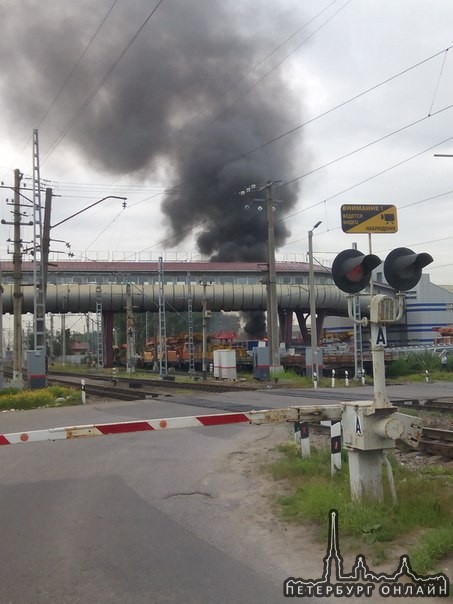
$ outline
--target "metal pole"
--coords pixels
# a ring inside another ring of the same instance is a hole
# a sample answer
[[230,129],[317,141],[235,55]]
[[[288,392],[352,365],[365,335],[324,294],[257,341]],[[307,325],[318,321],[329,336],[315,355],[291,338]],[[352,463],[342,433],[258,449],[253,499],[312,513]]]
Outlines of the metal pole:
[[64,366],[66,363],[66,356],[67,352],[66,347],[66,320],[65,322],[66,317],[65,313],[60,314],[61,322],[62,344],[62,365]]
[[14,209],[13,213],[14,217],[14,246],[13,263],[14,279],[13,290],[13,309],[14,319],[13,342],[13,372],[12,387],[23,388],[23,378],[22,374],[23,368],[22,324],[22,308],[23,296],[21,288],[21,282],[22,276],[21,267],[22,263],[21,254],[21,246],[20,195],[19,191],[21,180],[23,176],[17,168],[14,172]]
[[203,380],[207,379],[207,322],[207,305],[206,290],[207,284],[205,279],[202,283],[203,288],[202,309],[202,374]]
[[[361,319],[360,298],[358,294],[355,294],[353,298],[353,329],[354,351],[354,379],[358,379],[362,377],[363,373],[363,349],[362,328]],[[352,249],[357,250],[357,244],[355,241],[352,245]]]
[[3,347],[4,349],[3,336],[3,293],[2,276],[1,265],[0,267],[0,389],[4,389],[4,354]]
[[132,293],[131,284],[127,282],[126,289],[126,309],[127,331],[126,337],[127,339],[127,348],[126,352],[127,356],[127,373],[135,373],[135,326],[132,302]]
[[374,407],[377,408],[389,407],[391,405],[386,393],[385,366],[385,361],[384,346],[379,343],[384,332],[385,328],[379,320],[379,302],[382,296],[372,296],[370,307],[370,320],[371,346],[373,370],[374,394]]
[[[45,375],[46,338],[45,321],[45,303],[43,253],[43,227],[42,216],[41,193],[40,168],[39,159],[39,145],[38,130],[34,128],[33,133],[33,272],[34,294],[34,335],[33,342],[34,350],[42,350],[41,356],[42,370]],[[50,224],[50,214],[48,219]],[[48,211],[50,212],[50,205]]]
[[168,372],[167,353],[167,347],[166,324],[164,280],[163,258],[159,257],[158,263],[159,271],[159,374],[161,379],[167,376]]
[[193,323],[193,307],[192,292],[190,272],[187,275],[187,293],[188,315],[188,342],[189,364],[189,374],[193,375],[195,372],[194,344]]
[[267,181],[266,186],[267,216],[268,228],[268,265],[269,277],[267,286],[268,288],[268,300],[269,304],[267,310],[268,336],[269,344],[270,366],[270,374],[279,372],[281,368],[280,362],[279,347],[278,313],[276,287],[275,247],[275,241],[272,192],[272,181]]
[[316,304],[315,295],[314,276],[313,253],[313,245],[312,241],[313,237],[313,231],[322,223],[319,221],[314,225],[313,229],[308,231],[308,242],[309,264],[309,295],[310,309],[311,331],[312,368],[312,376],[314,384],[317,385],[318,373],[318,335],[316,315]]
[[55,355],[54,352],[54,316],[52,312],[50,315],[50,343],[49,341],[50,347],[50,354],[51,364],[53,364]]

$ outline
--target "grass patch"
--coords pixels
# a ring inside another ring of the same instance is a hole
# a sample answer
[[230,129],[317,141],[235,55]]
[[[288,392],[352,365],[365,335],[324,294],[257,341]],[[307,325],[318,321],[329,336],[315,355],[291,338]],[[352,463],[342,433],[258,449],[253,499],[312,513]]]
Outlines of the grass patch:
[[79,389],[60,386],[51,386],[45,389],[25,390],[18,390],[10,388],[0,391],[0,410],[22,410],[33,409],[43,407],[57,407],[62,406],[77,405],[81,403],[81,393]]
[[444,526],[433,529],[420,537],[419,542],[411,554],[411,565],[420,573],[427,574],[434,568],[435,562],[441,559],[452,551],[453,537],[453,527],[448,527]]
[[339,528],[343,545],[357,553],[367,548],[374,561],[381,561],[386,558],[384,545],[400,545],[410,541],[417,541],[417,545],[409,554],[413,568],[418,573],[425,574],[436,566],[441,557],[453,551],[453,468],[438,466],[427,466],[414,471],[405,466],[400,465],[390,457],[398,496],[398,505],[393,505],[384,467],[384,501],[364,500],[357,502],[351,501],[347,457],[344,456],[342,471],[330,477],[330,451],[312,449],[310,458],[300,459],[296,446],[290,443],[279,447],[282,457],[271,465],[270,470],[275,480],[286,480],[291,494],[277,498],[278,508],[284,519],[301,524],[312,523],[319,527],[320,537],[325,538],[326,524],[329,511],[334,508],[339,511]]

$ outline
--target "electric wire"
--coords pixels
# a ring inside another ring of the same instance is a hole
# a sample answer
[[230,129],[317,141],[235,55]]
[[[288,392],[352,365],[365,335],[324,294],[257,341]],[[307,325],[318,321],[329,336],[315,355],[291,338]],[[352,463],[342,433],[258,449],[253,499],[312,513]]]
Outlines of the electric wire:
[[[222,92],[222,98],[229,94],[233,89],[238,89],[242,81],[248,76],[254,72],[287,44],[339,0],[332,0],[332,2],[325,7],[300,27],[282,42],[252,66],[245,72],[230,86]],[[231,105],[224,107],[220,113],[205,127],[210,127],[216,122],[234,105],[244,96],[253,89],[252,88],[243,93],[233,101]],[[176,135],[183,131],[197,118],[204,114],[211,108],[207,105],[195,114],[174,133]],[[293,54],[307,40],[304,40],[283,59],[276,67],[280,66],[284,60]],[[265,73],[263,77],[267,77],[273,70]],[[254,87],[256,87],[262,80],[255,82]],[[324,24],[322,24],[318,30],[321,29]],[[315,31],[310,37],[314,35]]]
[[336,158],[312,170],[285,182],[280,186],[282,188],[316,172],[332,165],[338,162],[370,147],[410,128],[423,122],[428,119],[452,108],[453,104],[451,104],[433,113],[427,115],[401,127],[351,151]]
[[[388,82],[398,76],[391,76],[393,77],[386,80],[386,81],[361,93],[360,95],[357,95],[351,99],[329,110],[307,122],[298,126],[290,131],[287,132],[272,140],[265,143],[254,149],[247,152],[246,153],[247,155],[254,152],[259,149],[278,140],[279,140],[283,137],[299,129],[308,123],[323,116],[326,115],[335,109],[341,107],[362,95],[372,90],[378,86]],[[447,108],[442,109],[435,113],[431,114],[431,110],[434,103],[434,98],[431,106],[430,113],[425,117],[420,119],[415,122],[389,134],[368,144],[363,147],[336,159],[331,162],[330,162],[324,166],[317,168],[317,170],[319,170],[336,161],[341,161],[339,160],[343,159],[353,153],[357,153],[358,151],[362,150],[367,147],[396,133],[418,123],[419,123],[425,119],[426,119],[432,115],[435,115],[441,111],[445,111]],[[402,162],[400,162],[389,168],[363,181],[354,185],[335,195],[328,198],[322,202],[319,203],[325,203],[326,201],[331,199],[361,184],[384,173],[390,169],[392,169],[397,166],[401,165],[407,161],[409,161],[415,157],[416,157],[420,154],[416,154],[407,159]],[[436,53],[436,54],[420,62],[408,69],[403,71],[396,75],[401,75],[414,68],[439,55],[441,53]],[[440,76],[439,77],[438,83],[436,87],[436,91],[434,97],[435,98],[440,79],[445,61],[446,53],[450,47],[447,47],[449,48],[443,50],[444,54],[444,61],[442,65],[441,72]],[[304,177],[304,176],[308,175],[308,173],[303,175],[302,175],[285,183],[284,182],[284,186],[289,184],[289,183]],[[283,218],[282,220],[286,220],[292,217],[299,212],[294,213],[296,214],[292,214]],[[160,1],[153,11],[157,10],[157,9],[159,5],[163,0]],[[451,140],[451,136],[450,138],[444,140],[443,142],[445,142]],[[146,24],[147,23],[144,23],[142,29]],[[435,147],[431,147],[427,150],[434,148]],[[135,202],[137,203],[133,205],[135,205],[141,202]],[[426,151],[426,150],[422,152],[421,153],[427,152]],[[305,208],[302,210],[300,211],[305,211]],[[121,55],[118,60],[118,62],[121,57]],[[192,228],[196,228],[196,226],[194,227],[190,227]],[[126,48],[124,52],[128,49]],[[138,35],[139,31],[138,33],[135,35]],[[452,106],[448,107],[449,108]],[[437,146],[439,145],[434,145]],[[317,205],[319,204],[314,204]],[[310,206],[313,207],[315,206]],[[204,223],[199,223],[202,224]]]
[[[38,129],[40,127],[56,103],[77,69],[105,23],[110,15],[118,0],[115,0],[106,13],[76,62],[65,79],[57,93],[38,122],[37,127]],[[26,141],[20,152],[11,166],[14,166],[32,140],[32,135]],[[11,170],[10,166],[7,172]]]
[[444,55],[440,70],[438,79],[435,88],[430,108],[428,113],[432,113],[431,112],[433,108],[438,91],[443,72],[447,56],[448,50],[449,49],[446,49]]
[[368,88],[306,121],[257,146],[230,160],[231,163],[247,157],[252,154],[298,131],[308,125],[351,103],[356,100],[406,74],[445,53],[453,47],[451,44],[450,46],[428,57],[376,84]]
[[86,98],[76,113],[60,134],[49,147],[46,152],[42,163],[44,163],[69,132],[79,119],[84,111],[95,97],[106,81],[116,68],[129,49],[165,0],[158,0],[157,4],[154,7],[126,45],[102,78]]
[[[398,207],[398,212],[407,209],[416,205],[418,205],[453,194],[453,189],[441,193],[408,203],[404,205]],[[326,233],[340,230],[340,226],[333,228],[328,228],[324,230],[317,231],[318,236],[322,235]],[[306,235],[299,239],[295,240],[285,243],[285,247],[308,240]],[[319,202],[312,206],[303,209],[301,212],[307,211],[320,204],[324,202]],[[438,239],[433,241],[439,241]],[[282,219],[283,221],[286,217]],[[449,239],[449,237],[445,239]]]
[[[226,107],[212,120],[208,124],[204,126],[203,131],[209,128],[220,119],[228,111],[246,96],[274,71],[279,67],[304,44],[318,32],[353,0],[347,0],[347,2],[330,16],[297,46],[288,53],[274,66],[245,91],[240,94],[231,104]],[[45,154],[43,162],[45,162],[75,124],[78,120],[85,109],[90,103],[96,95],[99,89],[103,85],[132,43],[146,24],[152,14],[151,14],[126,48],[101,81],[87,98],[59,136],[48,149]],[[252,71],[270,57],[315,19],[319,17],[325,10],[334,4],[338,0],[335,0],[321,11],[307,23],[296,31],[275,49],[254,66],[236,82],[235,87]],[[180,132],[199,115],[200,115],[207,109],[204,109],[191,118],[188,123],[182,126],[175,134]],[[150,173],[150,175],[154,173],[162,166],[170,162],[170,157],[155,167]],[[155,7],[154,12],[155,12],[163,0],[160,0],[159,4]]]
[[284,217],[280,220],[287,220],[299,214],[307,209],[312,209],[331,200],[380,176],[422,155],[427,152],[432,150],[445,143],[453,140],[453,136],[451,136],[406,158],[362,180],[320,201],[313,204],[307,208],[302,208],[302,209]]
[[[448,51],[453,45],[435,53],[376,84],[340,103],[320,114],[264,143],[244,153],[230,161],[234,161],[245,157],[293,133],[344,106],[383,86],[421,66]],[[336,159],[331,162],[293,179],[283,184],[286,185],[300,179],[340,160],[378,142],[414,125],[423,121],[429,117],[434,116],[452,107],[453,105],[449,106],[428,115],[389,134],[347,154]],[[185,183],[180,183],[171,187],[173,188],[178,186],[183,187]],[[136,202],[132,205],[137,205],[151,198],[148,198],[139,202]],[[292,213],[288,218],[294,216]]]
[[230,104],[226,107],[207,125],[207,129],[210,127],[219,120],[239,102],[251,92],[279,67],[303,45],[324,27],[340,12],[353,0],[347,0],[346,3],[331,15],[327,19],[305,38],[293,49],[289,52],[269,70],[243,92]]

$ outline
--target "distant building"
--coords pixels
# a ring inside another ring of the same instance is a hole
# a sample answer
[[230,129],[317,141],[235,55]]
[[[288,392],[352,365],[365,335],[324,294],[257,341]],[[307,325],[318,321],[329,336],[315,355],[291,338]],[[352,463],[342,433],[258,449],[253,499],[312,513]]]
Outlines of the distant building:
[[69,345],[71,353],[72,354],[77,355],[81,355],[86,354],[89,350],[90,346],[88,342],[72,341],[71,341]]
[[[397,324],[387,326],[388,346],[424,346],[433,345],[435,340],[439,341],[439,332],[435,329],[453,327],[453,286],[439,286],[431,282],[429,274],[423,274],[417,286],[412,290],[405,292],[405,310],[402,320]],[[330,316],[325,318],[324,329],[332,333],[344,334],[353,330],[353,325],[350,319]],[[369,337],[369,330],[362,329],[364,345],[367,348]]]

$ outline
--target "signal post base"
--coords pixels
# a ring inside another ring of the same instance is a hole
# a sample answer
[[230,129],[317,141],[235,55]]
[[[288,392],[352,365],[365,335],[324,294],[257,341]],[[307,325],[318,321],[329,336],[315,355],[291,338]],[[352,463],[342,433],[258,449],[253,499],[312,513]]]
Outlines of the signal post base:
[[351,498],[356,501],[370,499],[383,501],[383,489],[382,470],[383,458],[382,451],[378,450],[369,450],[367,451],[353,450],[348,451]]

